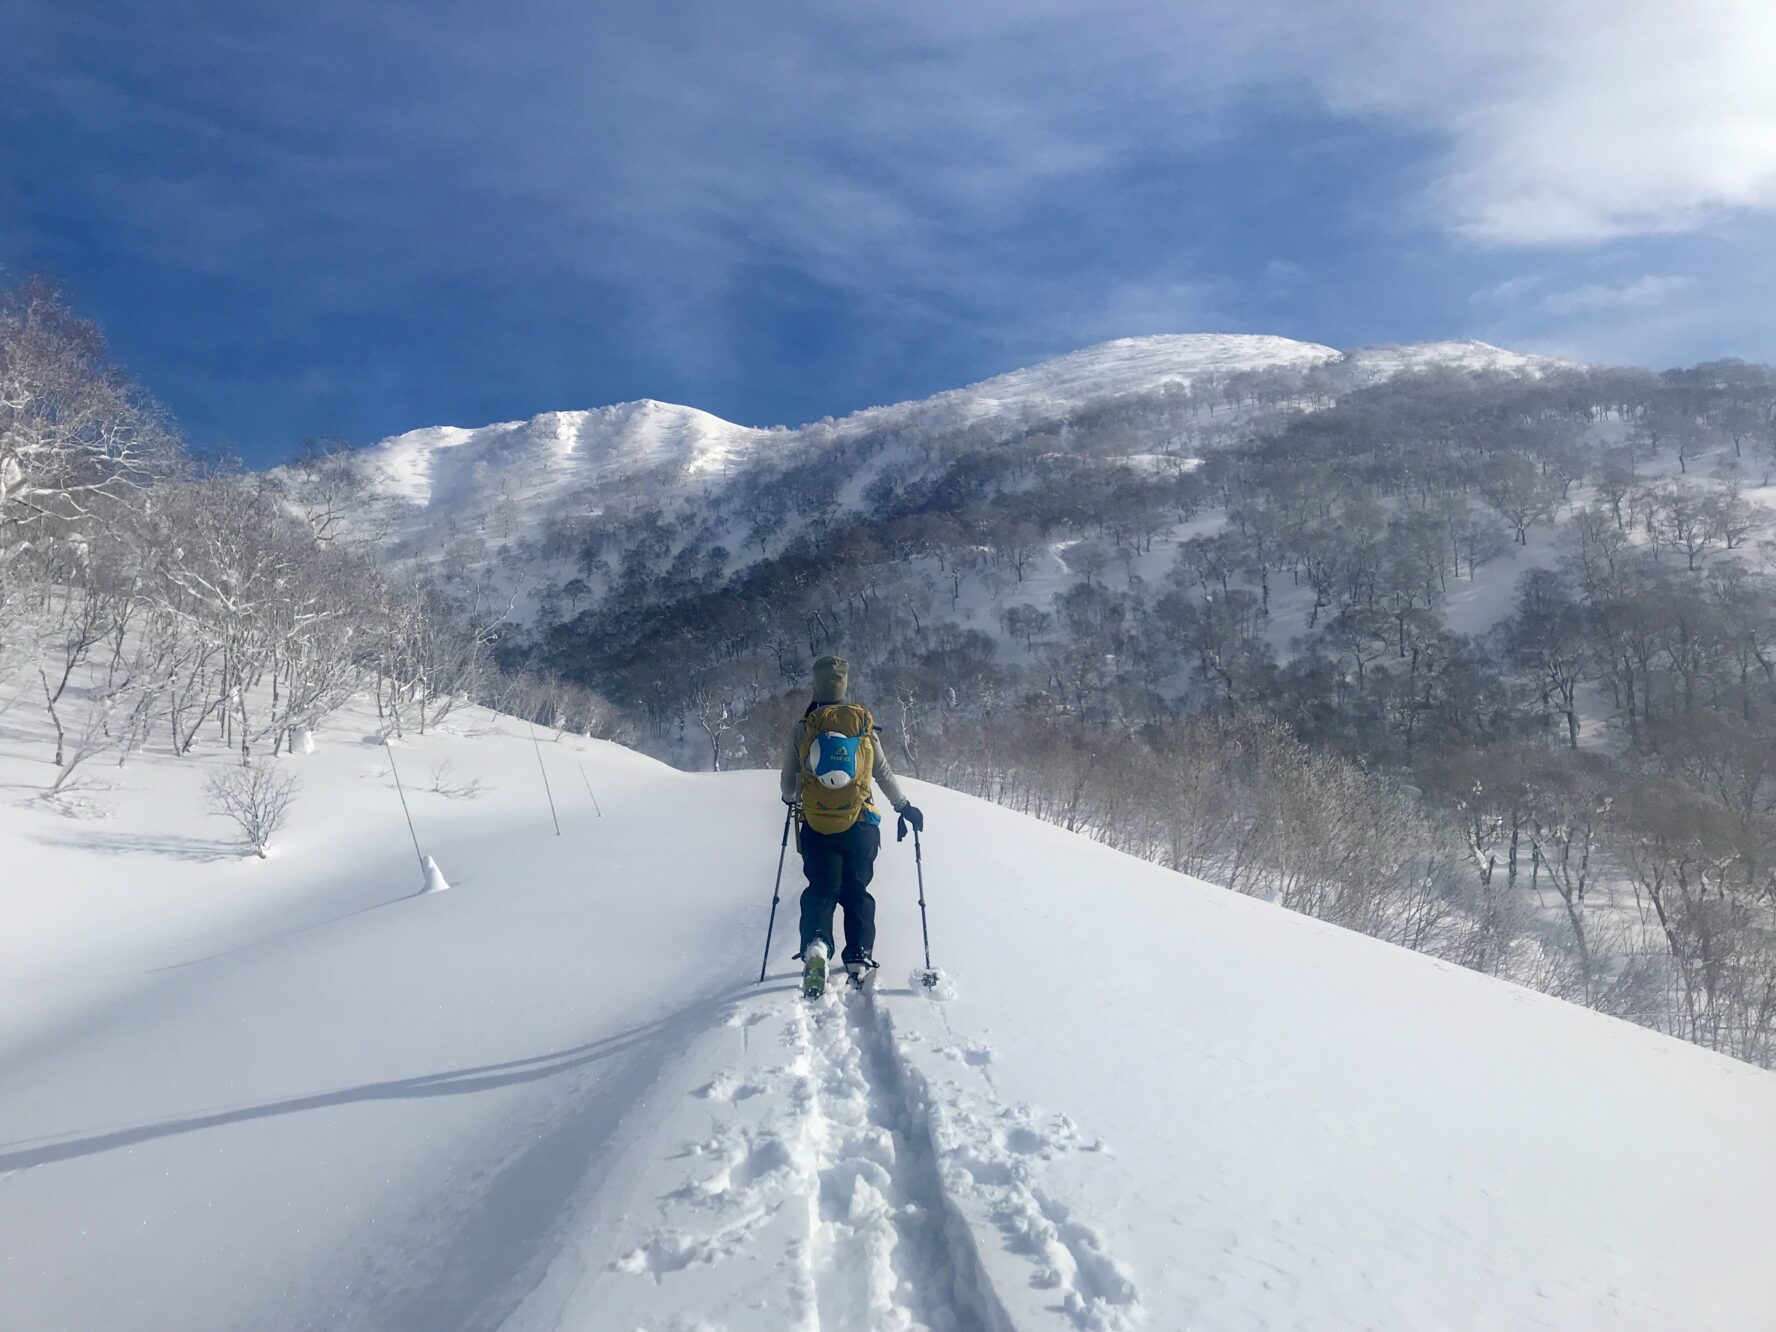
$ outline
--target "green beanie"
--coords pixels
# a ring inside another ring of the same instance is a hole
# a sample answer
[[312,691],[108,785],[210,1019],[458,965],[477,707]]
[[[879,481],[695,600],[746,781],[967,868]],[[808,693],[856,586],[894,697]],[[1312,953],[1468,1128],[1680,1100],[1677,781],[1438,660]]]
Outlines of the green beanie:
[[843,659],[829,654],[817,659],[813,664],[812,683],[813,701],[817,703],[837,703],[845,701],[848,687],[849,664]]

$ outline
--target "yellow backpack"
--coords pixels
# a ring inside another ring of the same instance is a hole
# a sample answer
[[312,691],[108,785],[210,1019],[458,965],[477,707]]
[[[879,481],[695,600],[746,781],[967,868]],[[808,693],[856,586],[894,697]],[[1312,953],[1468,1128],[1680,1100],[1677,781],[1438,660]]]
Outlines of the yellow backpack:
[[[865,812],[876,816],[871,787],[875,739],[872,716],[867,709],[854,703],[822,704],[804,718],[800,743],[803,821],[814,831],[825,834],[841,833],[852,827]],[[852,740],[855,744],[837,747],[847,753],[854,776],[840,785],[834,785],[830,765],[817,775],[816,743],[830,733]]]

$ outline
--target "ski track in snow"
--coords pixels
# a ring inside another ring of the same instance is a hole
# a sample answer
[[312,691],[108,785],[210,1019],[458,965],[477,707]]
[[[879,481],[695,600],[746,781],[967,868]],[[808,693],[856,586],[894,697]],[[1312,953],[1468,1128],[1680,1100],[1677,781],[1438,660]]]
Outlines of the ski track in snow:
[[[1001,1103],[992,1081],[990,1048],[951,1037],[925,1051],[933,1064],[954,1063],[964,1081],[923,1076],[909,1055],[926,1040],[914,1032],[900,1037],[882,999],[850,991],[841,983],[822,1000],[766,1009],[738,1007],[727,1024],[738,1029],[746,1064],[725,1069],[695,1093],[712,1116],[710,1136],[683,1146],[684,1180],[658,1200],[659,1223],[611,1267],[666,1287],[691,1269],[752,1263],[766,1268],[765,1288],[752,1287],[746,1303],[773,1305],[797,1332],[1033,1332],[1039,1328],[1100,1332],[1125,1332],[1144,1321],[1137,1291],[1127,1269],[1106,1251],[1098,1232],[1044,1185],[1044,1164],[1071,1153],[1103,1150],[1061,1116]],[[752,1032],[768,1022],[779,1029],[774,1049]],[[1019,1303],[1006,1275],[1021,1279],[1029,1294]],[[983,1254],[979,1246],[997,1237],[1002,1254]]]

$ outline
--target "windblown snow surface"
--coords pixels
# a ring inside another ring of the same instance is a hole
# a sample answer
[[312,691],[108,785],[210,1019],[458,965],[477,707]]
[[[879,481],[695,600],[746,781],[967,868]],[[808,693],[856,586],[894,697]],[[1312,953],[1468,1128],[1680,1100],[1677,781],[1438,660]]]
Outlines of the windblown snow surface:
[[[5,930],[0,936],[0,1329],[590,1329],[594,1332],[1118,1332],[1122,1329],[1752,1329],[1776,1326],[1768,1208],[1776,1186],[1776,1078],[1704,1051],[1238,897],[997,808],[919,783],[937,994],[911,982],[921,940],[910,846],[884,845],[878,878],[885,977],[878,992],[805,1003],[794,990],[794,850],[764,984],[756,983],[783,817],[772,773],[684,775],[610,744],[543,737],[539,754],[518,724],[476,711],[385,748],[369,714],[343,713],[311,753],[278,759],[304,781],[291,826],[268,861],[242,859],[201,809],[206,760],[141,759],[53,806],[29,796],[47,774],[44,740],[13,711],[0,721]],[[389,768],[391,752],[406,779],[419,842],[441,872],[426,893]]]

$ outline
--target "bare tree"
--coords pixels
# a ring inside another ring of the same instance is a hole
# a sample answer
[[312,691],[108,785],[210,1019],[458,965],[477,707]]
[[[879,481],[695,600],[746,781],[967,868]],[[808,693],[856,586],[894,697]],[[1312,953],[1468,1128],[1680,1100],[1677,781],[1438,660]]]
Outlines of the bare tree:
[[265,858],[272,837],[286,826],[289,809],[300,785],[295,775],[281,772],[275,764],[261,764],[256,766],[230,768],[213,774],[206,782],[205,789],[213,816],[226,818],[234,823],[251,849],[261,858]]
[[177,446],[157,407],[103,359],[104,340],[96,326],[74,316],[51,286],[36,281],[0,294],[0,571],[20,552],[106,522],[112,509],[170,464]]
[[1480,480],[1481,493],[1490,507],[1511,525],[1518,544],[1527,544],[1527,528],[1551,515],[1559,492],[1551,480],[1524,455],[1507,452],[1494,459],[1492,465]]

